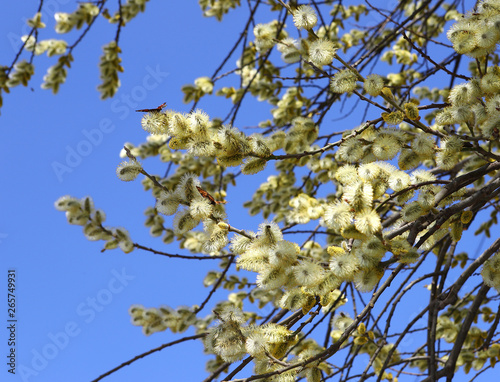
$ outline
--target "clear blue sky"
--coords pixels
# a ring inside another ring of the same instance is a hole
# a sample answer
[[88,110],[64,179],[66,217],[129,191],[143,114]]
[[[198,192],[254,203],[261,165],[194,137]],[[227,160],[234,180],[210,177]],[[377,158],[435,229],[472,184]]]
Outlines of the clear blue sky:
[[[190,106],[182,104],[181,86],[200,76],[210,76],[238,36],[227,32],[240,32],[244,15],[242,11],[232,12],[222,24],[202,17],[197,1],[150,1],[145,14],[140,15],[121,31],[122,56],[125,72],[121,77],[122,87],[113,99],[101,102],[96,88],[99,83],[98,61],[102,45],[114,39],[116,27],[100,20],[74,52],[75,60],[65,83],[56,97],[39,87],[48,64],[54,60],[37,56],[35,77],[28,88],[20,87],[5,95],[0,120],[0,149],[3,159],[0,174],[2,178],[0,236],[1,285],[5,285],[7,269],[15,268],[17,273],[17,375],[6,379],[5,365],[0,368],[0,379],[8,381],[89,381],[130,358],[180,337],[167,332],[144,337],[139,327],[132,326],[127,311],[130,305],[139,303],[150,307],[200,304],[208,292],[200,284],[207,269],[216,269],[217,262],[197,262],[167,259],[137,250],[129,254],[116,250],[100,253],[103,242],[89,242],[83,236],[81,227],[68,225],[63,213],[55,210],[54,201],[63,195],[92,196],[97,207],[106,211],[108,226],[126,226],[135,242],[178,253],[175,243],[168,248],[152,238],[144,224],[144,210],[155,202],[149,194],[143,193],[140,181],[125,183],[116,178],[115,169],[121,160],[117,155],[125,142],[142,143],[148,135],[140,127],[141,113],[134,113],[135,108],[154,107],[166,101],[169,108],[188,111]],[[195,342],[163,350],[143,359],[108,377],[104,381],[201,381],[206,377],[201,342]],[[18,3],[0,16],[0,65],[9,65],[19,48],[12,41],[26,33],[25,20],[35,14],[37,2]],[[43,21],[49,25],[40,38],[59,38],[52,29],[54,11],[74,11],[73,0],[46,1]],[[256,106],[242,115],[242,125],[253,125],[269,117]],[[243,228],[256,229],[260,219],[250,217],[245,213],[232,215],[232,223]],[[220,108],[223,101],[216,100],[200,104],[212,117],[225,115]],[[227,196],[234,207],[251,196],[243,187],[236,196]],[[157,161],[144,161],[149,172],[161,171]],[[5,359],[7,346],[2,342],[0,354]],[[71,171],[54,171],[62,166]]]

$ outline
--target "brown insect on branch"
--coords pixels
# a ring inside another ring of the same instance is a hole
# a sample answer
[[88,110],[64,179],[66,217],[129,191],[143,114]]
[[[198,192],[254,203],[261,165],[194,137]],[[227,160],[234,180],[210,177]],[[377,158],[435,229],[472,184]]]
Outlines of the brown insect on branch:
[[198,186],[196,186],[197,189],[201,195],[205,198],[209,200],[212,205],[221,204],[225,204],[228,202],[224,201],[216,201],[213,197],[212,195],[211,195],[206,191],[200,187]]
[[160,105],[156,108],[146,109],[141,109],[135,111],[137,112],[159,112],[166,106],[166,102],[164,102],[164,103]]

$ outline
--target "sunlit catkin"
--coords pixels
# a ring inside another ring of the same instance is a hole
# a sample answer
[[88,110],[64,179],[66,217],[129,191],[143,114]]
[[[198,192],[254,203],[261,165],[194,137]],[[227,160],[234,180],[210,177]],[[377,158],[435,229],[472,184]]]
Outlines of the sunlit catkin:
[[374,96],[378,96],[381,92],[384,86],[384,78],[379,75],[375,74],[371,74],[366,77],[366,78],[363,85],[365,90],[369,95]]
[[316,13],[312,7],[307,5],[300,5],[293,13],[293,21],[297,29],[311,29],[316,25],[317,21],[317,17]]

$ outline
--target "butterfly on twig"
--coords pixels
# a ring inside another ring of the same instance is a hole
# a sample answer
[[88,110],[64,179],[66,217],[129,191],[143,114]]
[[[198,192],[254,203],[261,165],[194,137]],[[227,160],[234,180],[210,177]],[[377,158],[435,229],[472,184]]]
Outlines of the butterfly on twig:
[[203,197],[209,200],[212,205],[221,204],[226,204],[226,201],[216,201],[213,197],[212,195],[211,195],[206,191],[200,187],[198,186],[196,186],[197,189],[202,196]]
[[166,102],[160,105],[156,108],[148,109],[141,109],[135,111],[137,112],[159,112],[166,106]]

